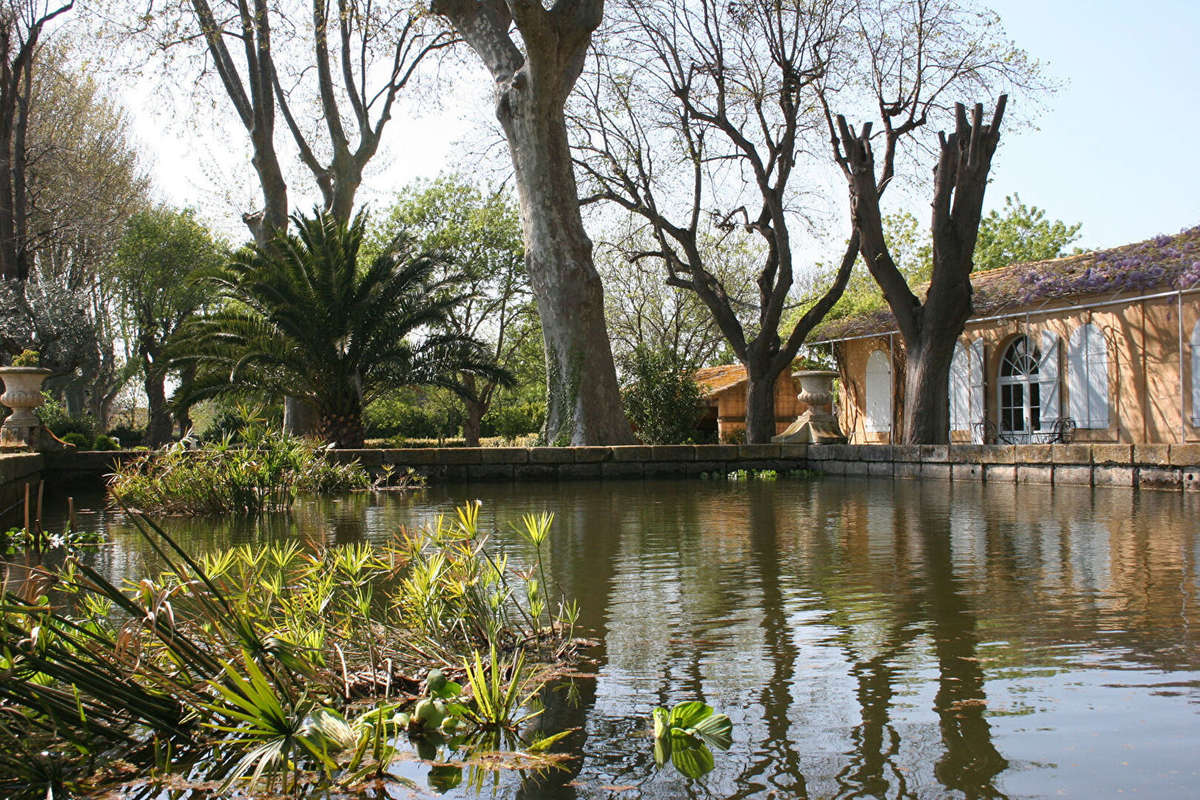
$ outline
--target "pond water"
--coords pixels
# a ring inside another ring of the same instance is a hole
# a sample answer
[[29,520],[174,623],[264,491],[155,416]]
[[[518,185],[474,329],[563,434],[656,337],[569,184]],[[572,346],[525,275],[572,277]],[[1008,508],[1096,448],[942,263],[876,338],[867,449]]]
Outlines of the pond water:
[[[566,771],[534,776],[504,775],[482,795],[509,798],[1106,797],[1124,793],[1158,798],[1195,797],[1200,791],[1200,580],[1200,496],[1112,490],[827,478],[768,482],[681,481],[439,486],[413,494],[310,502],[268,524],[270,535],[320,536],[331,541],[381,540],[401,525],[416,525],[469,499],[482,499],[484,527],[517,549],[505,526],[527,511],[555,511],[551,578],[583,607],[582,625],[596,638],[594,679],[577,680],[575,697],[558,694],[543,717],[546,728],[579,727],[566,741],[578,756]],[[700,697],[734,720],[734,743],[705,778],[694,782],[654,765],[648,730],[652,707]],[[151,557],[118,514],[81,512],[79,527],[107,527],[116,542],[96,557],[112,575],[139,575],[153,567]],[[169,528],[194,549],[256,539],[263,531],[206,520],[171,520]],[[404,768],[423,785],[425,766],[414,762]]]

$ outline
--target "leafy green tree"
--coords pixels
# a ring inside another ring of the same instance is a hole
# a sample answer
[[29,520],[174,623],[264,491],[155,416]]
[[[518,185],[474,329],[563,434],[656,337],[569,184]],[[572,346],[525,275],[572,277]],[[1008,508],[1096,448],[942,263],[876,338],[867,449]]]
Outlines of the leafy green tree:
[[1069,254],[1067,247],[1079,239],[1080,223],[1068,224],[1060,220],[1050,220],[1043,209],[1023,203],[1017,194],[1006,196],[1003,212],[992,209],[982,220],[974,253],[975,272],[985,271],[1010,265],[1050,259]]
[[320,434],[338,447],[363,447],[363,407],[389,388],[405,385],[431,385],[457,389],[456,375],[465,372],[496,378],[500,373],[477,340],[445,328],[451,309],[462,299],[446,292],[452,278],[435,279],[440,257],[420,250],[413,238],[400,234],[370,262],[359,265],[359,255],[367,225],[362,213],[345,225],[325,211],[311,217],[292,216],[295,234],[278,236],[270,243],[243,249],[225,266],[204,278],[206,284],[215,288],[226,305],[192,324],[184,348],[207,372],[198,382],[197,394],[210,395],[254,389],[303,398],[317,410]]
[[669,444],[685,442],[695,434],[695,425],[699,411],[700,391],[687,365],[682,363],[670,348],[638,346],[631,353],[622,367],[632,380],[621,394],[626,415],[634,427],[635,433],[642,442],[649,444]]
[[[194,275],[215,270],[225,258],[226,250],[196,218],[191,210],[177,211],[166,206],[136,213],[130,218],[107,272],[115,284],[121,313],[126,325],[125,339],[132,344],[148,401],[148,424],[146,441],[153,448],[171,439],[172,422],[166,400],[165,383],[171,367],[168,352],[184,325],[205,301],[205,288],[188,279]],[[185,369],[184,384],[188,382],[191,369]]]
[[[458,176],[445,176],[431,182],[415,184],[402,191],[396,203],[369,239],[369,248],[377,248],[402,230],[414,238],[420,249],[439,252],[445,257],[441,271],[455,270],[462,278],[444,291],[463,294],[461,301],[449,308],[445,325],[456,334],[485,342],[492,361],[507,373],[519,373],[517,361],[525,356],[528,342],[542,338],[525,269],[519,214],[512,200],[500,191],[483,192]],[[503,388],[500,380],[483,378],[470,371],[457,376],[463,406],[463,436],[468,446],[478,446],[483,420]],[[544,358],[538,347],[537,360]]]

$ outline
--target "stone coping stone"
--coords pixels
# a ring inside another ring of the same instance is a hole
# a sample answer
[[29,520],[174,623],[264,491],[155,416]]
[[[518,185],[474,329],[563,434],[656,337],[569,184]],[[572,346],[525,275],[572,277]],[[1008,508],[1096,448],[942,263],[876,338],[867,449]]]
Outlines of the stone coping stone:
[[1170,462],[1171,466],[1192,467],[1200,465],[1200,444],[1172,444],[1170,447]]
[[1052,446],[1052,458],[1054,464],[1076,464],[1091,465],[1091,446],[1087,444],[1059,444]]
[[861,445],[856,446],[859,451],[859,460],[871,462],[890,462],[895,460],[895,448],[891,445]]
[[439,463],[438,458],[438,450],[426,448],[405,448],[384,450],[384,464],[408,466],[415,466]]
[[1092,460],[1095,465],[1109,464],[1128,465],[1133,463],[1133,446],[1126,444],[1092,444]]
[[944,463],[949,461],[949,445],[920,445],[920,459],[924,462],[940,462]]
[[575,463],[579,464],[590,463],[598,463],[610,460],[612,456],[611,448],[606,446],[579,446],[568,448],[573,454]]
[[523,464],[529,462],[529,449],[518,447],[507,447],[503,448],[480,448],[481,464]]
[[1014,459],[1017,464],[1035,465],[1052,464],[1052,444],[1023,444],[1014,446]]
[[810,457],[810,453],[820,449],[819,446],[811,449],[809,444],[785,443],[778,444],[781,459],[790,460],[806,460]]
[[[661,461],[676,462],[697,460],[696,454],[697,446],[693,445],[654,445],[651,449],[651,460],[657,462]],[[704,447],[721,447],[716,444]],[[708,455],[705,460],[709,460],[713,457]]]
[[1133,462],[1140,465],[1165,466],[1170,466],[1170,446],[1166,444],[1133,444]]
[[46,459],[40,453],[14,453],[0,455],[0,485],[18,480],[43,471]]
[[618,462],[642,462],[650,460],[652,452],[652,447],[645,445],[623,445],[611,447],[612,460]]
[[529,462],[537,464],[565,464],[574,462],[574,457],[570,448],[560,447],[533,447],[529,449]]
[[892,448],[892,460],[896,462],[918,462],[922,460],[921,445],[894,445]]
[[[737,446],[737,458],[742,460],[753,459],[777,459],[780,457],[781,447],[777,444],[765,444],[746,444]],[[698,458],[702,456],[698,452]]]
[[481,448],[467,448],[441,448],[438,450],[439,456],[437,463],[447,465],[476,465],[482,463]]
[[739,457],[739,450],[745,445],[698,445],[694,446],[694,459],[698,461],[737,461]]

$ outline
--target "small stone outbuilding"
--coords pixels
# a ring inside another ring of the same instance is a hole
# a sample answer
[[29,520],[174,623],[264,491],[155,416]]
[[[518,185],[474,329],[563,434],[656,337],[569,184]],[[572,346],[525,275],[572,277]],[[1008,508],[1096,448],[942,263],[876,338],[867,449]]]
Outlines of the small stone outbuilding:
[[[746,399],[748,380],[745,367],[739,364],[701,368],[694,376],[701,392],[704,409],[699,425],[704,432],[714,434],[718,443],[739,443],[745,440]],[[801,387],[788,370],[777,378],[775,389],[775,433],[782,433],[809,407],[797,399]]]

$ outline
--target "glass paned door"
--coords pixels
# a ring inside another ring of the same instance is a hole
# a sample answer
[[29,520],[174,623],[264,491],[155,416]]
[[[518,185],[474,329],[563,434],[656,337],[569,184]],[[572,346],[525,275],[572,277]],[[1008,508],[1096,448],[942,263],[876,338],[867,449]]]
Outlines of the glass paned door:
[[1002,440],[1010,442],[1029,442],[1033,432],[1040,430],[1040,387],[1038,381],[1038,371],[1039,355],[1025,335],[1016,338],[1006,351],[1001,363],[998,385],[999,389],[1000,433]]

